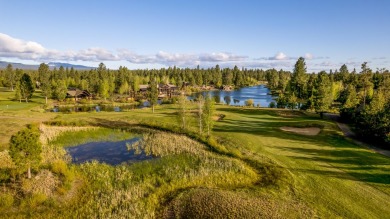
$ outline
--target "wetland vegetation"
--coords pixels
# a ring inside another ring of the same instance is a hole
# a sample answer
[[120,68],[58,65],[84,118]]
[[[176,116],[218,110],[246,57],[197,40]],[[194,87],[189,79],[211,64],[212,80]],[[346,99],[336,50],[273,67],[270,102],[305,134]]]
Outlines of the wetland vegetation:
[[[382,218],[390,213],[390,158],[376,153],[345,137],[334,121],[321,118],[319,105],[298,104],[297,99],[284,99],[283,95],[295,95],[293,90],[278,90],[284,86],[278,82],[274,90],[281,95],[276,104],[293,104],[291,109],[279,108],[261,108],[250,106],[233,107],[214,103],[209,96],[190,101],[182,95],[167,104],[157,105],[152,108],[136,108],[118,112],[97,111],[57,113],[48,112],[44,92],[40,90],[33,93],[27,104],[14,99],[15,92],[1,87],[0,94],[0,130],[1,136],[0,167],[0,218],[7,218],[234,218]],[[268,79],[271,88],[276,73],[271,70],[257,75]],[[34,141],[36,150],[23,146],[22,138]],[[366,110],[371,109],[377,101],[373,95]],[[384,110],[378,107],[377,115],[386,115]],[[277,72],[278,77],[290,74]],[[17,149],[26,159],[18,157]],[[31,168],[31,178],[25,176]],[[336,107],[327,105],[330,112]],[[77,154],[79,162],[72,162]],[[243,73],[256,75],[256,71]],[[303,93],[300,101],[306,100]],[[28,157],[31,153],[40,156]],[[326,77],[320,73],[318,77]],[[302,110],[296,109],[300,105]]]

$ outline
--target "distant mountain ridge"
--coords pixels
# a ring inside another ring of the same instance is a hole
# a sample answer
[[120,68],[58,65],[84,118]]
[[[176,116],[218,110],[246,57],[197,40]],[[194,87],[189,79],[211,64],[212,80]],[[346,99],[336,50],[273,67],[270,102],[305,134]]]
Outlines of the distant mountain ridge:
[[[11,64],[15,70],[17,67],[18,69],[33,70],[37,70],[39,67],[39,65],[35,65],[19,63],[10,62],[0,61],[0,69],[2,69],[6,68],[8,64]],[[49,62],[48,64],[51,69],[55,68],[59,69],[58,68],[62,66],[66,69],[68,66],[69,70],[72,66],[74,69],[83,70],[87,70],[96,68],[97,67],[92,67],[81,65],[76,65],[67,63],[55,62]]]

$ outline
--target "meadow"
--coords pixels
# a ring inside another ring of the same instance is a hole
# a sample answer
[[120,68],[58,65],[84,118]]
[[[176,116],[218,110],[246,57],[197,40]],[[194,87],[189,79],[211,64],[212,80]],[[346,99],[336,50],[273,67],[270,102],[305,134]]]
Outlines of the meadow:
[[[0,198],[0,218],[49,218],[242,218],[387,218],[390,212],[390,159],[358,145],[344,137],[334,122],[322,119],[316,114],[290,110],[216,106],[216,115],[224,116],[215,123],[212,139],[197,135],[197,122],[194,112],[189,121],[190,129],[181,131],[176,121],[175,104],[157,106],[154,114],[149,108],[131,110],[127,112],[49,113],[43,110],[43,97],[36,96],[32,103],[19,103],[7,99],[8,92],[1,91],[0,110],[1,150],[6,149],[10,137],[28,123],[45,122],[42,132],[47,140],[43,156],[48,158],[40,171],[35,174],[46,180],[47,188],[31,188],[29,181],[16,182],[23,186],[16,192],[3,186]],[[77,165],[71,164],[64,153],[63,146],[73,146],[84,142],[123,139],[135,136],[143,136],[143,144],[132,145],[134,150],[142,150],[154,155],[157,159],[115,166],[94,162]],[[318,135],[309,136],[283,131],[280,127],[318,127],[322,129]]]

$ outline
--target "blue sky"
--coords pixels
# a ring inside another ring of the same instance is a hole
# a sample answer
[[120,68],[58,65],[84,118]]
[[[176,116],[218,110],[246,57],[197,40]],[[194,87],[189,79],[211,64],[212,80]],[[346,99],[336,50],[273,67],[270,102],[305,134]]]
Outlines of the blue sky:
[[390,1],[384,0],[304,0],[300,1],[274,0],[240,1],[198,0],[194,1],[176,0],[109,1],[105,0],[93,1],[85,0],[81,1],[17,0],[0,0],[1,9],[0,18],[0,61],[12,61],[24,63],[37,63],[55,61],[96,66],[102,61],[110,68],[115,69],[121,65],[131,68],[156,68],[169,66],[192,67],[199,65],[206,68],[218,64],[224,67],[234,66],[265,69],[272,68],[291,70],[297,58],[301,56],[305,57],[309,71],[337,69],[343,64],[347,64],[350,69],[360,70],[361,63],[366,62],[374,71],[378,68],[390,68]]

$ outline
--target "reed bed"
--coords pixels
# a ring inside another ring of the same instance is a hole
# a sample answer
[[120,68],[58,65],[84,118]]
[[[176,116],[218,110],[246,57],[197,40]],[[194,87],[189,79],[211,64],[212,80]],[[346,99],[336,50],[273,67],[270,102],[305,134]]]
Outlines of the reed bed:
[[81,131],[92,130],[97,129],[97,127],[89,126],[80,127],[76,126],[49,126],[42,123],[39,127],[40,131],[41,131],[40,140],[43,145],[45,145],[52,141],[62,134],[64,134],[66,132],[77,132]]
[[167,200],[178,191],[189,188],[196,187],[219,188],[236,188],[254,184],[259,178],[256,172],[242,161],[210,152],[207,146],[196,141],[184,135],[179,135],[167,132],[141,128],[137,132],[143,131],[143,141],[139,144],[128,145],[129,149],[143,151],[158,157],[157,159],[135,163],[131,165],[112,166],[96,162],[81,164],[78,169],[85,178],[84,193],[70,211],[66,212],[62,216],[67,217],[71,215],[79,217],[104,218],[159,218],[159,212]]

